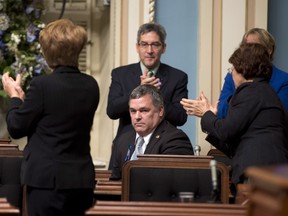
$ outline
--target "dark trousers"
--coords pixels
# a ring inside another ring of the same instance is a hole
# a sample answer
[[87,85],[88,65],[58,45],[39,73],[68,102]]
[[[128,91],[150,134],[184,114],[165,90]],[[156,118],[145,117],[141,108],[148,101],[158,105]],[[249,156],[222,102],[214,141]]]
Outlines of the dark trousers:
[[36,188],[27,186],[27,194],[26,192],[28,216],[83,216],[86,210],[93,205],[93,189],[60,189],[62,190]]

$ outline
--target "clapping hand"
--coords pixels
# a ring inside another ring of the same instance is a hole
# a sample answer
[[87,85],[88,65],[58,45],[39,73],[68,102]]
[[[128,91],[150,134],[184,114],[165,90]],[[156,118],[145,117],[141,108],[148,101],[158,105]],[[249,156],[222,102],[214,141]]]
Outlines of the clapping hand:
[[9,72],[7,72],[3,74],[2,78],[2,82],[4,90],[8,95],[10,97],[17,97],[21,99],[23,101],[25,97],[25,94],[21,87],[21,76],[19,73],[16,77],[16,80],[14,80],[11,76],[10,78]]
[[160,89],[161,85],[160,79],[155,77],[154,76],[150,77],[147,75],[148,71],[146,70],[145,70],[143,75],[140,76],[141,84],[142,85],[147,84],[152,85],[159,89]]
[[180,102],[188,115],[193,115],[198,117],[202,117],[204,114],[206,112],[210,110],[211,111],[216,115],[218,110],[218,102],[214,105],[216,106],[212,106],[210,102],[204,94],[205,93],[201,92],[200,96],[194,100],[190,99],[183,98]]

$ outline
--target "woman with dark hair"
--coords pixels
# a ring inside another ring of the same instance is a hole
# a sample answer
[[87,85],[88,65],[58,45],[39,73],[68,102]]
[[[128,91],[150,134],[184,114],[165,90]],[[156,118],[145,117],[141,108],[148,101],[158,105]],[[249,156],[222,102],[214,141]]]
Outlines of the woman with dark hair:
[[272,66],[268,51],[263,45],[255,44],[242,44],[231,56],[229,61],[233,66],[231,69],[232,76],[236,89],[230,101],[226,118],[221,120],[217,115],[217,105],[213,106],[202,92],[197,100],[184,99],[180,102],[189,115],[193,115],[201,117],[201,127],[204,132],[208,134],[206,140],[218,149],[223,152],[232,159],[232,181],[234,185],[245,182],[244,172],[247,167],[251,166],[272,165],[284,163],[288,163],[288,142],[287,121],[286,112],[277,95],[268,82],[272,73]]
[[[268,50],[269,55],[272,62],[276,46],[275,41],[273,37],[267,30],[260,28],[252,28],[244,34],[242,39],[241,44],[252,43],[256,43],[261,44]],[[288,73],[281,70],[274,65],[272,65],[272,75],[269,81],[269,83],[280,99],[286,111],[288,111]],[[225,81],[219,97],[218,110],[218,114],[217,112],[218,117],[223,118],[227,115],[228,105],[229,98],[232,96],[235,90],[235,86],[232,77],[231,73],[227,73],[225,77]]]

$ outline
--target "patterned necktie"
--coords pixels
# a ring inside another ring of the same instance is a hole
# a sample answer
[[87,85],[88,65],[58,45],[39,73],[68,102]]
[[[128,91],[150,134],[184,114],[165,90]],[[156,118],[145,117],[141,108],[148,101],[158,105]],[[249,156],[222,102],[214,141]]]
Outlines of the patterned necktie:
[[147,74],[149,78],[150,77],[153,77],[154,75],[154,71],[153,70],[149,70]]
[[139,136],[136,141],[135,149],[133,154],[130,160],[135,160],[139,159],[137,157],[138,154],[143,154],[143,150],[142,147],[144,143],[144,138],[140,136]]

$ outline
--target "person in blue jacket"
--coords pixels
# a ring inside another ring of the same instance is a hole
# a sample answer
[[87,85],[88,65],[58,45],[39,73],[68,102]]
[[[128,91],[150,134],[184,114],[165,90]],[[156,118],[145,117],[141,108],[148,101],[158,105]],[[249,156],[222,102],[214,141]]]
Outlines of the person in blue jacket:
[[[288,73],[284,72],[273,65],[272,68],[272,75],[270,79],[269,83],[274,90],[277,94],[283,105],[286,111],[288,111]],[[267,49],[270,55],[270,59],[272,60],[274,55],[275,47],[275,41],[273,37],[269,32],[264,29],[258,28],[253,28],[244,34],[241,44],[250,43],[258,43],[264,45]],[[225,118],[227,114],[229,100],[234,92],[235,88],[231,73],[227,73],[221,92],[219,99],[218,108],[218,118]]]

